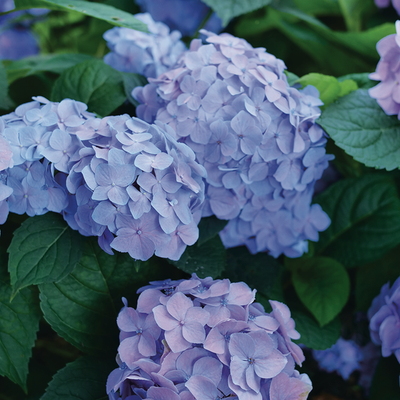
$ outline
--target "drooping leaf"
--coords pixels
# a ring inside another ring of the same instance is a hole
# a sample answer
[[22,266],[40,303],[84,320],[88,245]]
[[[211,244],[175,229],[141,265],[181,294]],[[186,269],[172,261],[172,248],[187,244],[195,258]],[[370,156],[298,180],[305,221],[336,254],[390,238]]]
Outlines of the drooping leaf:
[[324,128],[337,145],[360,162],[367,166],[382,169],[392,170],[400,166],[400,123],[396,116],[388,117],[374,99],[370,97],[366,89],[360,89],[340,99],[334,104],[325,109],[317,122]]
[[320,233],[320,239],[315,245],[315,253],[336,259],[348,268],[374,261],[382,256],[388,251],[400,243],[400,201],[398,197],[396,188],[392,180],[386,176],[377,174],[375,175],[366,175],[359,178],[344,179],[337,182],[315,198],[315,202],[321,206],[331,219],[331,224],[326,231]]
[[13,107],[13,103],[11,99],[9,98],[8,93],[8,84],[6,71],[3,64],[0,61],[0,94],[1,92],[0,101],[0,109],[7,110]]
[[400,275],[400,246],[397,246],[386,254],[385,256],[375,261],[359,267],[356,274],[356,282],[355,293],[357,310],[367,312],[371,304],[374,297],[378,296],[381,288],[384,284],[390,281],[391,285]]
[[83,241],[81,235],[69,227],[60,215],[52,213],[47,214],[30,218],[23,222],[20,228],[15,231],[11,244],[8,249],[9,257],[9,262],[8,267],[11,277],[11,284],[13,288],[13,296],[20,290],[25,287],[34,284],[59,281],[73,270],[79,260],[82,253],[82,245]]
[[204,0],[204,3],[211,7],[217,14],[221,18],[223,25],[227,25],[229,21],[233,18],[238,16],[258,9],[271,3],[273,0],[249,0],[245,1],[237,0]]
[[350,280],[346,270],[340,263],[333,259],[325,257],[299,258],[298,262],[292,264],[292,280],[297,294],[302,302],[322,326],[326,325],[334,319],[340,312],[346,303],[348,299],[350,291]]
[[39,399],[44,400],[105,400],[109,398],[106,392],[106,382],[109,374],[116,365],[113,366],[112,362],[105,360],[88,356],[84,356],[73,362],[68,364],[62,369],[58,371],[49,384],[45,394]]
[[341,330],[341,325],[338,317],[323,327],[320,327],[318,323],[311,317],[299,311],[293,311],[291,315],[295,322],[295,328],[301,335],[300,339],[295,341],[295,342],[303,344],[309,348],[317,350],[324,350],[336,343],[340,336]]
[[40,55],[26,58],[9,63],[6,68],[7,76],[9,84],[10,84],[16,80],[28,76],[37,74],[41,72],[46,72],[48,71],[53,73],[60,74],[67,69],[86,60],[92,59],[91,56],[84,54],[53,54],[51,55]]
[[126,98],[123,79],[120,73],[100,60],[88,60],[74,66],[64,71],[54,84],[52,95],[52,101],[60,101],[67,98],[83,102],[88,105],[89,111],[95,112],[102,116],[108,115],[122,104]]
[[178,261],[169,261],[169,262],[185,272],[190,274],[195,273],[202,278],[210,276],[214,278],[218,277],[226,267],[226,251],[219,236],[215,236],[212,240],[207,241],[201,245],[197,243],[192,246],[188,246]]
[[76,11],[95,18],[107,21],[111,24],[141,31],[147,32],[147,28],[145,24],[137,19],[131,14],[106,4],[77,0],[14,0],[15,6],[16,6],[15,10],[20,10],[34,8],[45,8],[57,10]]
[[8,377],[12,381],[19,385],[26,391],[26,383],[28,372],[28,365],[32,352],[32,348],[36,339],[36,334],[39,328],[39,322],[41,315],[38,300],[33,292],[28,288],[20,291],[10,304],[12,289],[10,285],[6,267],[6,258],[4,250],[0,249],[0,375]]
[[228,222],[227,220],[221,220],[213,216],[209,216],[211,217],[202,218],[198,226],[199,228],[199,238],[196,245],[201,245],[211,239],[215,237],[218,233],[224,229]]
[[224,273],[224,277],[229,278],[232,282],[241,281],[245,282],[253,289],[257,289],[257,292],[261,293],[270,298],[275,300],[271,295],[277,278],[280,276],[280,270],[283,270],[283,266],[279,264],[277,260],[266,253],[258,253],[254,255],[250,254],[246,247],[240,246],[241,247],[232,248],[227,250],[228,260],[226,269]]
[[338,0],[339,5],[341,9],[346,25],[348,31],[353,32],[359,32],[362,27],[363,14],[370,10],[374,10],[374,5],[372,2],[363,0]]
[[316,15],[340,15],[340,8],[337,0],[321,0],[317,1],[311,0],[294,0],[294,4],[300,9],[305,12],[309,14]]
[[158,266],[156,257],[150,260],[156,263],[147,266],[136,273],[134,260],[126,254],[107,255],[98,245],[96,238],[91,238],[86,241],[86,246],[81,259],[74,270],[61,281],[39,285],[41,306],[45,319],[59,335],[85,353],[96,355],[115,354],[118,344],[118,330],[116,322],[116,318],[123,305],[120,297],[125,296],[130,301],[136,298],[136,290],[150,280],[167,278],[171,275],[167,268]]
[[400,397],[399,376],[400,374],[400,366],[397,360],[394,355],[393,355],[388,358],[381,357],[375,372],[372,382],[369,399],[372,400],[398,400]]

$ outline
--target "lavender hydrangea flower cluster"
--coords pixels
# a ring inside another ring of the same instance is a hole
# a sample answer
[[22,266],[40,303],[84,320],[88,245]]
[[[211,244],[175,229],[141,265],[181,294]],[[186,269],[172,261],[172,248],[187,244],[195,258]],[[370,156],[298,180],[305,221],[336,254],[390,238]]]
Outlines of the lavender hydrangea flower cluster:
[[[115,69],[124,72],[137,73],[149,77],[155,78],[166,71],[176,63],[180,55],[186,50],[186,46],[180,39],[182,34],[176,30],[170,33],[168,26],[161,22],[155,22],[149,14],[136,14],[135,17],[146,24],[150,33],[145,33],[126,28],[115,27],[109,31],[105,32],[104,37],[111,52],[104,57],[104,61]],[[167,8],[163,5],[162,9]]]
[[[32,17],[37,17],[47,13],[49,10],[41,9],[30,9],[32,10],[14,12],[0,17],[0,59],[9,59],[14,60],[29,56],[36,55],[39,51],[38,43],[30,28],[33,18],[26,18],[20,21],[16,19],[24,15],[28,15]],[[5,12],[13,10],[15,7],[13,0],[3,0],[0,5],[0,12]]]
[[369,95],[377,100],[378,103],[387,115],[397,115],[400,120],[400,70],[398,60],[400,56],[400,21],[396,21],[396,33],[388,36],[380,40],[377,44],[377,50],[381,58],[377,65],[376,71],[369,75],[370,79],[382,81],[378,85],[370,89],[369,90]]
[[374,299],[370,308],[368,311],[368,318],[370,319],[370,323],[369,327],[372,341],[377,345],[382,346],[382,357],[388,357],[394,353],[398,361],[400,364],[400,276],[394,283],[391,289],[389,282],[382,287],[379,295]]
[[50,211],[62,213],[68,224],[85,236],[98,236],[100,246],[111,255],[113,249],[128,253],[135,259],[146,260],[155,254],[177,260],[188,245],[194,244],[198,237],[198,225],[204,194],[205,169],[195,162],[195,155],[189,147],[174,140],[169,126],[153,125],[127,115],[99,118],[88,112],[86,104],[67,99],[59,103],[52,103],[39,96],[33,102],[21,105],[13,113],[0,117],[0,137],[2,146],[0,192],[0,222],[4,223],[9,211],[19,214],[40,215]]
[[296,363],[300,365],[304,360],[303,351],[291,340],[301,337],[295,329],[295,324],[286,305],[276,301],[270,301],[273,311],[268,315],[260,303],[255,303],[255,293],[244,283],[231,283],[228,279],[214,280],[209,277],[202,280],[194,273],[189,280],[151,282],[149,286],[141,288],[136,309],[129,307],[126,300],[117,320],[121,332],[117,360],[119,367],[110,373],[107,383],[107,390],[110,400],[139,399],[167,400],[224,399],[252,400],[305,399],[312,388],[311,382],[306,374],[300,374],[294,368]]
[[[197,30],[210,11],[210,9],[206,4],[199,0],[136,0],[136,3],[140,6],[142,11],[150,14],[154,20],[162,22],[169,26],[171,29],[180,31],[185,36],[192,36]],[[222,23],[219,17],[214,12],[203,27],[214,32],[219,32],[222,27]]]
[[375,0],[375,5],[379,8],[384,8],[389,7],[390,3],[392,5],[399,15],[400,15],[400,0]]
[[275,258],[283,253],[290,257],[297,257],[307,250],[307,240],[318,241],[318,232],[326,229],[331,221],[318,204],[310,205],[315,182],[319,179],[333,157],[325,153],[326,138],[324,132],[315,122],[320,113],[318,106],[322,105],[316,88],[309,86],[300,91],[289,86],[284,72],[285,66],[283,62],[267,52],[264,48],[253,48],[248,42],[225,33],[218,35],[202,30],[208,41],[204,46],[199,39],[192,41],[189,51],[185,52],[176,66],[155,79],[149,79],[149,84],[142,88],[135,88],[131,94],[142,104],[137,107],[137,115],[148,122],[161,121],[174,129],[177,141],[185,143],[194,150],[198,161],[207,171],[206,199],[202,216],[216,215],[219,219],[231,220],[221,234],[224,245],[230,247],[246,244],[252,253],[268,250]]

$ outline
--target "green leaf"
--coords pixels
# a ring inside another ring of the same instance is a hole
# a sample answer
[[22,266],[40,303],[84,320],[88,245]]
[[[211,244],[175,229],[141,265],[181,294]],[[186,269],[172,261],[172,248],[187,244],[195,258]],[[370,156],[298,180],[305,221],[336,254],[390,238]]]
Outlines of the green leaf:
[[298,311],[293,311],[291,315],[295,322],[295,328],[301,335],[300,339],[295,341],[297,343],[301,343],[309,348],[317,350],[324,350],[331,347],[332,345],[336,343],[340,336],[341,332],[341,325],[338,317],[336,318],[325,326],[321,328],[315,320],[310,316]]
[[25,392],[27,388],[26,383],[28,372],[28,365],[32,352],[32,348],[36,339],[36,332],[38,331],[41,314],[37,299],[33,292],[28,288],[21,291],[15,297],[12,303],[10,303],[10,298],[12,291],[6,270],[6,260],[5,253],[0,249],[0,255],[1,259],[0,264],[0,375],[6,376],[12,381],[21,386]]
[[192,246],[188,246],[178,261],[174,261],[168,260],[169,262],[185,272],[190,274],[195,273],[201,278],[210,276],[214,278],[220,276],[226,265],[226,251],[219,236],[215,236],[212,240],[207,241],[201,245],[197,243]]
[[351,80],[355,81],[359,89],[368,89],[376,85],[376,81],[373,81],[369,79],[369,73],[356,73],[352,74],[348,74],[344,76],[338,78],[338,81],[341,82],[347,80]]
[[317,121],[327,132],[334,141],[336,145],[352,156],[358,161],[368,166],[383,169],[392,170],[400,166],[400,123],[396,116],[388,117],[374,99],[370,97],[366,89],[360,89],[340,99],[335,103],[331,105],[323,111],[321,116]]
[[360,178],[344,179],[337,182],[315,198],[315,202],[319,204],[332,220],[331,224],[326,231],[320,233],[320,239],[315,245],[315,254],[323,255],[334,258],[347,267],[352,267],[374,261],[382,256],[388,251],[400,243],[400,203],[395,185],[391,179],[380,174],[366,175]]
[[367,312],[373,300],[379,293],[382,286],[389,281],[393,284],[396,279],[400,276],[400,246],[397,246],[378,260],[359,267],[356,274],[356,285],[355,289],[356,305],[357,310]]
[[131,14],[121,10],[105,4],[91,2],[78,0],[14,0],[15,5],[16,7],[14,11],[18,10],[34,8],[46,8],[55,10],[76,11],[92,17],[106,21],[111,24],[140,31],[147,32],[147,26],[142,22],[138,20]]
[[199,230],[199,238],[196,245],[201,245],[213,238],[221,231],[222,231],[229,221],[225,220],[221,220],[214,216],[211,216],[206,218],[202,218],[198,226]]
[[346,25],[348,31],[357,32],[361,31],[363,15],[369,10],[374,9],[374,5],[372,1],[360,0],[338,0],[339,5],[341,9]]
[[288,82],[289,86],[293,86],[300,78],[295,74],[286,70],[284,72],[287,77]]
[[237,0],[203,0],[203,2],[212,8],[218,15],[221,19],[224,26],[226,26],[231,19],[238,16],[258,9],[270,4],[273,0],[249,0],[245,1]]
[[9,63],[6,68],[7,76],[9,84],[10,84],[16,80],[30,75],[34,75],[43,72],[50,72],[60,74],[67,69],[86,60],[92,59],[91,56],[84,54],[55,54],[53,55],[41,55],[27,58]]
[[14,107],[13,101],[9,98],[8,93],[8,84],[6,71],[3,64],[0,61],[0,94],[1,92],[0,101],[0,109],[7,110],[11,109],[10,108]]
[[107,354],[114,354],[118,346],[118,331],[116,320],[119,311],[123,306],[121,296],[127,297],[130,302],[136,299],[136,290],[150,280],[167,278],[172,276],[171,271],[164,265],[158,265],[158,260],[155,256],[147,262],[147,268],[140,268],[140,274],[136,272],[135,261],[126,254],[109,255],[98,246],[97,238],[89,238],[86,242],[86,246],[82,257],[74,270],[61,281],[39,285],[41,306],[45,319],[59,335],[85,353],[102,355]]
[[239,247],[233,248],[227,250],[228,260],[227,267],[223,275],[232,281],[243,281],[249,285],[253,289],[254,289],[270,298],[276,281],[280,276],[281,269],[282,271],[284,267],[278,263],[276,259],[270,256],[266,253],[258,253],[252,256],[244,245]]
[[340,8],[337,0],[317,0],[319,1],[311,0],[294,0],[294,4],[300,9],[305,12],[309,14],[316,15],[340,15]]
[[140,86],[144,86],[148,83],[147,79],[143,76],[138,74],[122,72],[119,72],[122,76],[125,95],[134,106],[138,106],[140,104],[137,100],[132,97],[132,90],[136,87]]
[[292,265],[292,280],[297,294],[303,303],[319,322],[322,327],[334,319],[342,310],[348,299],[350,291],[350,281],[346,270],[340,263],[333,259],[325,257],[299,258],[297,263]]
[[372,400],[398,400],[400,397],[399,378],[400,372],[400,366],[397,360],[394,355],[393,355],[388,358],[381,357],[375,372],[372,382],[369,399]]
[[39,399],[44,400],[108,400],[108,396],[106,393],[106,384],[107,378],[113,367],[113,364],[107,361],[92,357],[86,356],[68,364],[62,369],[58,371],[49,384],[45,394]]
[[72,230],[66,223],[60,215],[52,213],[47,214],[30,218],[24,221],[20,227],[15,231],[11,244],[8,249],[9,257],[9,264],[8,266],[11,277],[11,283],[13,287],[13,297],[20,290],[25,287],[34,284],[59,281],[72,271],[79,260],[82,253],[82,236],[77,232]]
[[120,73],[100,60],[88,60],[74,66],[63,72],[54,85],[51,97],[53,101],[60,101],[67,98],[83,102],[88,105],[89,110],[103,116],[108,115],[122,104],[126,98],[123,79]]

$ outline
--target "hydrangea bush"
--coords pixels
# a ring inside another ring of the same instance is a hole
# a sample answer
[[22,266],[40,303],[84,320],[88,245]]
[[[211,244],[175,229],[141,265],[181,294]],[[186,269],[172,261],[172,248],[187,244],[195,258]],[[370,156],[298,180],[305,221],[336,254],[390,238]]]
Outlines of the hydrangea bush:
[[259,400],[319,400],[334,397],[340,400],[400,399],[399,320],[398,312],[400,231],[400,156],[398,80],[398,18],[396,2],[363,2],[191,0],[138,1],[16,0],[0,4],[0,396],[0,400],[141,399],[166,400],[220,399]]

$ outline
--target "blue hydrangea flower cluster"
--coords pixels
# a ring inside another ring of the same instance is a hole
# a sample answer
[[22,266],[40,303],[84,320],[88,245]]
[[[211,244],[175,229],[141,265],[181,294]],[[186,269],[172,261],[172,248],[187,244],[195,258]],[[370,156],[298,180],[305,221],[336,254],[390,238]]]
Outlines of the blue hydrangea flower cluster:
[[142,88],[135,88],[131,94],[142,104],[137,107],[137,116],[147,122],[160,121],[170,126],[176,133],[176,139],[192,148],[199,162],[207,171],[206,199],[202,216],[214,215],[230,221],[220,235],[226,248],[245,244],[252,253],[268,250],[275,258],[283,253],[290,257],[300,257],[307,248],[307,240],[318,241],[318,232],[326,229],[331,221],[318,204],[310,205],[315,182],[319,179],[333,157],[325,152],[326,138],[324,132],[315,122],[320,113],[318,106],[322,105],[317,90],[311,86],[298,90],[289,86],[284,72],[285,66],[283,62],[267,52],[264,48],[254,48],[244,40],[225,33],[218,35],[203,30],[207,43],[203,45],[200,40],[193,40],[189,50],[185,52],[175,66]]
[[374,299],[370,308],[368,311],[368,318],[370,319],[370,323],[369,327],[372,341],[377,345],[383,346],[381,349],[383,358],[394,354],[400,364],[400,276],[394,283],[391,289],[389,282],[382,287],[379,295]]
[[33,102],[21,105],[13,113],[0,117],[1,172],[0,189],[0,222],[4,223],[9,211],[19,214],[40,215],[50,211],[61,213],[70,226],[86,236],[98,236],[100,246],[111,255],[113,249],[128,253],[135,259],[146,260],[154,254],[177,261],[187,246],[194,244],[198,238],[198,225],[204,194],[204,182],[205,170],[195,160],[195,155],[189,147],[176,141],[168,126],[152,125],[127,115],[108,117],[101,119],[86,111],[87,107],[84,103],[66,99],[59,103],[52,103],[40,96]]
[[377,100],[377,102],[382,108],[387,115],[397,115],[400,120],[400,87],[399,83],[400,79],[400,70],[398,60],[400,56],[400,21],[396,21],[396,33],[383,38],[377,44],[377,50],[381,58],[377,65],[376,71],[368,76],[373,80],[381,81],[379,84],[369,90],[369,95]]
[[368,393],[377,364],[379,360],[379,350],[377,346],[371,342],[364,346],[360,346],[353,340],[347,340],[340,338],[331,348],[324,350],[312,350],[313,357],[318,363],[320,368],[328,372],[337,372],[346,381],[355,370],[360,372],[358,383]]
[[[210,8],[200,0],[136,0],[136,3],[140,6],[142,11],[150,14],[154,20],[162,22],[169,26],[171,29],[180,31],[185,36],[193,36],[202,23],[210,11]],[[203,27],[214,32],[219,32],[222,27],[222,23],[218,16],[214,12]]]
[[[180,40],[181,34],[176,30],[170,33],[168,26],[161,22],[155,22],[147,12],[146,14],[136,14],[135,17],[146,24],[150,33],[145,33],[126,28],[115,27],[109,31],[105,32],[104,37],[111,52],[104,57],[104,61],[115,69],[124,72],[137,73],[149,77],[155,78],[166,71],[176,63],[179,57],[186,49],[185,44]],[[167,9],[164,5],[161,9]]]
[[295,324],[286,305],[276,301],[270,301],[273,311],[268,315],[260,303],[255,303],[255,293],[244,282],[232,283],[227,279],[214,281],[211,277],[201,279],[194,273],[190,280],[151,282],[149,286],[141,288],[136,310],[128,305],[126,299],[117,320],[121,332],[117,360],[119,367],[110,373],[107,383],[107,390],[110,400],[139,399],[170,400],[221,399],[225,398],[243,400],[305,399],[312,388],[311,382],[306,374],[300,374],[294,368],[296,363],[300,365],[304,360],[303,351],[291,340],[301,337],[295,329]]
[[[48,10],[42,9],[30,9],[32,10],[14,12],[0,17],[0,59],[9,59],[14,60],[29,56],[36,55],[39,51],[37,40],[31,31],[30,26],[34,20],[34,17],[38,17],[48,12]],[[15,7],[13,0],[2,0],[0,7],[0,12],[5,12],[13,10]],[[29,16],[32,18],[25,18],[21,19],[22,16]]]

